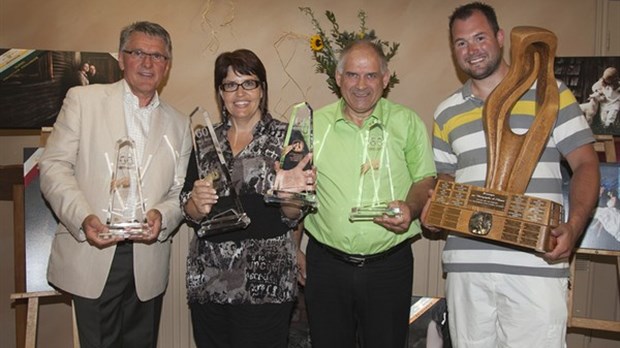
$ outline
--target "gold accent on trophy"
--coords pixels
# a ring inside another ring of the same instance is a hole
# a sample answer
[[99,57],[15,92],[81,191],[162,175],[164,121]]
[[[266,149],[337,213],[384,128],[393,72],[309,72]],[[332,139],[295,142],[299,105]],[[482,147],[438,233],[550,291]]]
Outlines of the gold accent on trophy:
[[[446,229],[461,235],[486,239],[543,252],[551,251],[555,245],[555,239],[550,232],[563,221],[563,207],[556,202],[524,195],[534,170],[547,143],[559,110],[559,93],[553,67],[557,38],[553,33],[545,29],[535,27],[522,26],[513,28],[511,34],[511,66],[507,75],[486,100],[482,115],[486,137],[488,158],[485,188],[439,180],[436,186],[426,220],[429,225]],[[535,118],[526,134],[516,134],[511,130],[509,120],[511,109],[530,88],[535,81],[537,85],[536,92]]]
[[208,112],[200,107],[196,107],[190,115],[190,125],[193,137],[194,153],[200,179],[210,182],[220,195],[217,202],[212,208],[210,213],[201,223],[201,227],[196,233],[199,238],[211,236],[218,234],[244,229],[250,224],[251,220],[244,210],[239,197],[232,184],[230,173],[223,155],[223,151],[216,134]]

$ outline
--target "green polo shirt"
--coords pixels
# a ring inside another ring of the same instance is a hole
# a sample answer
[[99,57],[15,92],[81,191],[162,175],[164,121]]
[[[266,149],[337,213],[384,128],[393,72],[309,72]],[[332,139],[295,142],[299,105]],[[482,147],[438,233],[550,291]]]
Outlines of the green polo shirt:
[[305,228],[320,242],[349,254],[369,255],[382,252],[419,233],[421,224],[416,219],[406,233],[396,234],[371,221],[349,222],[349,214],[352,208],[379,198],[386,200],[405,200],[412,183],[436,175],[431,146],[425,125],[415,112],[405,107],[381,98],[377,104],[371,116],[367,118],[361,128],[343,117],[344,103],[343,99],[324,107],[314,113],[314,151],[313,160],[317,170],[317,196],[319,204],[317,212],[305,217]]

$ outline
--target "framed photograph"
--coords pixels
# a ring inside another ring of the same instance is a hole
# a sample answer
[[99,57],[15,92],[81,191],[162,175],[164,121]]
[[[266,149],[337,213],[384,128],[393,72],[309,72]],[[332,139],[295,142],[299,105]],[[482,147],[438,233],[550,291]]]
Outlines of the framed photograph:
[[445,298],[417,296],[413,296],[410,311],[408,339],[407,348],[447,348],[452,347],[449,333],[447,316],[448,312]]
[[595,134],[620,136],[620,118],[619,114],[620,104],[620,57],[556,57],[554,64],[555,76],[566,84],[575,96],[592,129]]
[[[620,163],[600,163],[600,169],[601,179],[600,183],[598,204],[586,229],[578,246],[581,249],[591,249],[611,251],[620,251],[620,200],[618,196],[620,189]],[[569,212],[568,199],[570,172],[567,165],[563,165],[562,168],[564,200],[564,205],[565,211]]]
[[620,164],[602,163],[600,166],[601,179],[599,193],[599,200],[592,219],[585,232],[579,248],[620,251],[620,200],[618,196],[620,189]]
[[101,83],[111,83],[119,80],[122,76],[116,57],[109,53],[61,51],[54,51],[30,49],[0,48],[0,129],[37,129],[53,125],[59,112],[67,90],[74,86]]

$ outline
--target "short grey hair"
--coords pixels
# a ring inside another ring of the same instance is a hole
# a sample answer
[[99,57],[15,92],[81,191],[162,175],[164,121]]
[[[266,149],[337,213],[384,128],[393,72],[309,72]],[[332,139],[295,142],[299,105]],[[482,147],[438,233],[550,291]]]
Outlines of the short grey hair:
[[132,34],[136,32],[143,33],[147,35],[161,38],[164,42],[166,47],[168,57],[172,59],[172,44],[171,39],[169,34],[163,27],[158,24],[146,21],[138,21],[140,22],[135,22],[123,28],[120,34],[119,52],[122,52],[126,47],[127,42]]
[[343,73],[345,62],[350,51],[359,46],[366,46],[372,48],[375,52],[379,58],[380,62],[380,69],[382,74],[388,72],[388,62],[386,57],[380,45],[370,40],[364,39],[357,39],[348,44],[340,53],[338,59],[336,70],[341,74]]

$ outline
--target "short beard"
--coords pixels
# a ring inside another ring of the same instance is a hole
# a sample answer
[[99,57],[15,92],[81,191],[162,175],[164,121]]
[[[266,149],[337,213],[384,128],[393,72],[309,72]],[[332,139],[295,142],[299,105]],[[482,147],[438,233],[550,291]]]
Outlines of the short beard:
[[501,59],[499,55],[494,59],[496,60],[491,61],[487,67],[482,72],[478,73],[476,73],[470,69],[465,69],[465,73],[475,80],[482,80],[490,76],[496,71],[497,71],[500,65],[501,61]]

